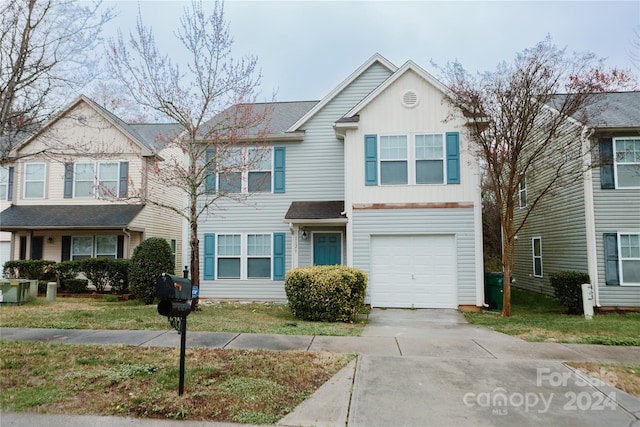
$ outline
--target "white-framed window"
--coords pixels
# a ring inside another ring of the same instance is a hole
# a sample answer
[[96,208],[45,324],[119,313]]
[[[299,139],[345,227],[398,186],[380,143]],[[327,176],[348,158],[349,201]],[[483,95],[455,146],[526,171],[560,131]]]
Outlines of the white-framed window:
[[43,199],[45,196],[46,168],[46,163],[25,163],[24,184],[24,199]]
[[273,162],[273,147],[264,148],[244,147],[242,148],[234,148],[226,150],[224,158],[219,158],[218,162],[220,169],[218,176],[218,187],[220,192],[229,193],[272,193]]
[[119,186],[120,162],[79,162],[74,164],[74,190],[73,198],[114,197],[118,197],[119,193]]
[[70,256],[71,260],[77,260],[89,258],[96,258],[100,257],[109,258],[117,258],[117,236],[71,236],[71,252]]
[[527,207],[528,200],[526,176],[524,175],[523,174],[519,187],[519,208],[523,209]]
[[389,185],[444,184],[446,175],[445,148],[445,139],[443,133],[410,133],[412,134],[389,135],[381,135],[379,141],[379,173],[381,185]]
[[95,191],[94,192],[95,180],[95,163],[91,162],[80,162],[74,164],[74,191],[73,198],[90,198],[94,197]]
[[272,235],[267,233],[261,234],[241,234],[217,234],[216,254],[217,276],[218,279],[270,279],[272,276]]
[[384,185],[408,184],[408,146],[407,135],[388,135],[386,136],[380,136],[380,183]]
[[170,245],[172,253],[172,255],[174,259],[174,266],[176,266],[178,265],[177,260],[177,239],[170,239]]
[[118,197],[119,193],[119,186],[120,162],[100,162],[98,165],[98,172],[97,183],[98,197],[104,198],[107,197]]
[[543,276],[542,248],[542,242],[541,237],[532,237],[532,252],[533,274],[534,277],[542,278]]
[[4,201],[8,200],[9,188],[9,169],[4,167],[0,167],[0,201]]
[[415,174],[416,184],[443,184],[445,181],[444,168],[445,161],[444,160],[445,151],[444,146],[444,134],[420,134],[415,136],[415,164],[416,170]]
[[640,285],[640,233],[626,233],[620,232],[618,235],[618,252],[620,255],[618,260],[619,264],[619,270],[621,273],[620,285]]
[[614,154],[615,188],[640,188],[640,137],[625,137],[623,138],[613,138]]

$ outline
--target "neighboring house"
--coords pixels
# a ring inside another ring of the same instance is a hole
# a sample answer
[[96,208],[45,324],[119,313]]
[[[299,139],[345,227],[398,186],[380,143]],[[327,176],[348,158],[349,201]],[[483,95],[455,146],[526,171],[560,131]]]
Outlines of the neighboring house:
[[230,185],[228,177],[217,176],[216,186],[252,193],[244,204],[220,199],[215,211],[199,223],[201,250],[201,296],[206,298],[285,299],[284,286],[285,273],[292,268],[309,265],[344,264],[362,269],[369,274],[367,302],[379,307],[477,308],[483,305],[483,282],[480,183],[476,160],[471,155],[462,131],[465,122],[447,119],[450,109],[441,100],[446,87],[411,61],[398,68],[379,55],[374,55],[319,102],[283,102],[275,104],[266,145],[268,153],[258,175],[269,184],[255,192],[250,189],[252,171],[236,176],[237,185]]
[[165,147],[167,138],[175,137],[180,130],[173,124],[127,124],[88,98],[80,96],[33,136],[24,141],[16,150],[14,164],[2,170],[0,176],[0,196],[3,210],[0,214],[0,222],[3,236],[10,234],[8,256],[11,260],[38,259],[61,261],[96,257],[129,258],[137,245],[148,237],[162,237],[173,246],[176,258],[176,272],[181,271],[182,231],[182,219],[175,214],[152,205],[132,204],[125,199],[140,192],[163,193],[180,208],[183,202],[181,194],[164,189],[148,188],[146,175],[153,170],[154,164],[171,155]]
[[[587,171],[581,179],[565,186],[543,205],[533,210],[523,228],[517,235],[514,276],[516,286],[550,295],[554,292],[549,282],[549,274],[564,270],[581,271],[589,274],[594,290],[594,306],[599,307],[640,307],[640,92],[606,93],[591,110],[589,122],[584,125],[589,130],[587,144],[597,146],[584,162],[600,166]],[[536,192],[535,176],[527,176],[521,190],[519,220],[528,208],[527,197]],[[573,132],[568,130],[568,137],[580,137],[584,124],[572,122]]]

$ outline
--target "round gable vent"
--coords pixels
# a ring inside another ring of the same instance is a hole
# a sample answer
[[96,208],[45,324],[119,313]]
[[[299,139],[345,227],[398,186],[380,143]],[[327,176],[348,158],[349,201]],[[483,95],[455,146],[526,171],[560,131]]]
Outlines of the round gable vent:
[[413,108],[417,105],[419,100],[416,92],[412,90],[409,90],[404,93],[402,97],[402,103],[405,107],[409,108]]

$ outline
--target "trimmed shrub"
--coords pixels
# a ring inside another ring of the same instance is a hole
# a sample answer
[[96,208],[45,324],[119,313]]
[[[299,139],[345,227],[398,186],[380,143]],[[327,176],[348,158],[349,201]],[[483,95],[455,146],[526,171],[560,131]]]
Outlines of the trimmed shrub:
[[20,278],[32,280],[45,280],[49,281],[55,279],[55,275],[53,268],[55,262],[46,260],[14,260],[5,262],[3,268],[4,276],[10,278]]
[[287,273],[285,281],[285,289],[292,314],[297,318],[314,321],[356,321],[359,312],[363,305],[366,291],[367,279],[366,273],[354,268],[338,265],[333,266],[314,266],[302,267],[291,270]]
[[117,292],[121,292],[126,286],[128,263],[123,260],[107,258],[87,258],[80,261],[80,269],[91,282],[98,292],[103,292],[107,286],[111,287],[112,291]]
[[66,290],[71,293],[86,293],[88,290],[88,280],[86,279],[72,278],[74,279],[67,279],[65,283],[66,285]]
[[582,301],[582,294],[581,285],[585,283],[591,283],[588,273],[573,271],[563,271],[550,274],[550,281],[556,296],[561,304],[567,309],[567,313],[572,314],[581,314],[583,310]]
[[111,290],[115,293],[119,293],[123,294],[128,292],[128,279],[129,259],[114,259],[110,264],[110,270],[109,270]]
[[129,289],[135,298],[146,304],[152,304],[155,298],[155,284],[158,277],[163,273],[174,273],[174,259],[170,245],[166,240],[159,238],[149,238],[140,243],[135,249],[129,263],[128,276]]
[[53,269],[54,273],[56,274],[57,280],[61,288],[62,289],[67,290],[66,282],[71,279],[75,279],[79,271],[81,271],[80,266],[80,261],[76,260],[71,260],[54,264]]

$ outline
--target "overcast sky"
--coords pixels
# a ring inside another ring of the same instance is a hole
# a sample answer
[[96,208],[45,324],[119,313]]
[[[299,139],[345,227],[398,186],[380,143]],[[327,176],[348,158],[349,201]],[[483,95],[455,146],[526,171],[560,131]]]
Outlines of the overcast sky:
[[[276,101],[320,100],[377,51],[397,66],[411,59],[437,77],[437,72],[430,62],[442,65],[457,58],[469,72],[493,70],[500,61],[512,61],[516,53],[533,46],[549,35],[556,44],[571,51],[590,51],[607,60],[607,65],[632,70],[637,76],[640,71],[631,61],[634,38],[638,57],[638,38],[634,31],[640,32],[640,1],[536,1],[532,2],[514,1],[270,1],[226,0],[225,11],[235,43],[233,49],[235,57],[251,54],[256,56],[263,75],[262,98],[269,98],[273,90],[277,90]],[[173,33],[179,24],[178,19],[188,2],[176,1],[144,0],[140,4],[144,22],[153,27],[157,40],[172,52],[175,48]],[[125,34],[134,26],[138,5],[137,1],[106,2],[114,6],[120,15],[109,24],[108,33],[120,28]]]

